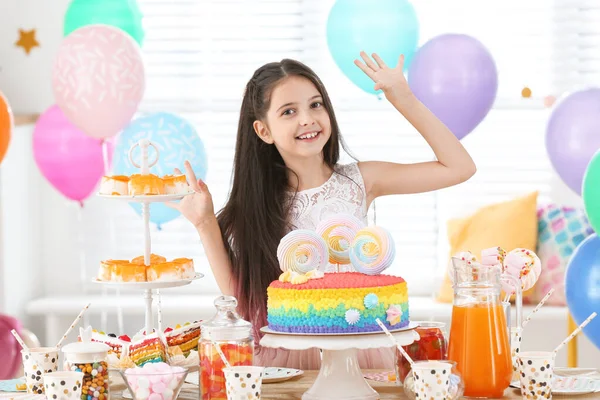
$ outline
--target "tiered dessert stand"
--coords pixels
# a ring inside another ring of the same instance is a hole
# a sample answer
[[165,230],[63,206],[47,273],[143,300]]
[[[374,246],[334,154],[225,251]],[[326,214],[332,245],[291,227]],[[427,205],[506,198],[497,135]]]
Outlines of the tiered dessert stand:
[[[157,290],[157,294],[159,289],[178,287],[190,284],[193,281],[202,278],[203,274],[196,272],[194,278],[171,281],[145,282],[123,282],[101,281],[94,279],[93,282],[111,287],[127,289],[140,289],[144,291],[144,297],[146,305],[145,318],[145,332],[150,333],[154,330],[154,322],[152,307],[154,294],[152,290]],[[100,197],[125,201],[132,202],[142,203],[142,215],[144,222],[144,262],[146,266],[150,265],[151,247],[150,222],[150,203],[157,202],[167,202],[181,199],[188,195],[193,194],[193,192],[188,193],[159,195],[144,195],[124,196],[99,194]],[[157,147],[147,139],[142,139],[131,147],[129,151],[129,159],[133,166],[140,168],[142,175],[148,175],[150,167],[154,166],[158,162],[159,156],[159,151]],[[138,165],[133,158],[133,152],[136,147],[139,147],[141,151],[141,165]],[[153,147],[156,152],[156,159],[150,164],[148,160],[148,147]],[[160,320],[160,302],[158,311]]]
[[[321,368],[313,386],[301,396],[303,400],[375,400],[380,398],[378,394],[367,382],[364,378],[358,363],[358,350],[361,350],[396,347],[390,339],[384,332],[337,334],[304,334],[275,332],[266,327],[262,327],[261,331],[264,335],[260,343],[261,346],[273,348],[282,348],[292,350],[306,350],[312,348],[317,348],[322,350]],[[414,329],[419,325],[412,321],[406,328],[390,331],[398,343],[403,346],[412,344],[415,340],[419,340],[419,335]]]

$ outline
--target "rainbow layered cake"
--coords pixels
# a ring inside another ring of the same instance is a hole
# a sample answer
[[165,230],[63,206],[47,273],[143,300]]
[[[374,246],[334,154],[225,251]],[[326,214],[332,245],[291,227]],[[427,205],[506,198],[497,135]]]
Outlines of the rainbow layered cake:
[[348,272],[344,273],[326,273],[321,279],[310,279],[301,285],[288,282],[275,281],[268,287],[268,327],[275,331],[295,333],[342,333],[382,331],[376,322],[377,317],[390,329],[398,329],[409,325],[409,314],[407,285],[403,278],[386,275],[368,275],[357,272]]
[[183,326],[177,325],[173,328],[169,328],[165,329],[165,336],[167,344],[167,348],[169,356],[182,355],[187,357],[190,353],[193,350],[197,351],[201,328],[200,329],[201,322],[196,322],[192,323],[186,322]]
[[[292,231],[283,237],[278,247],[277,255],[282,273],[277,281],[272,282],[267,290],[267,314],[268,326],[271,330],[280,332],[314,334],[359,333],[381,331],[377,318],[391,331],[405,327],[409,324],[409,313],[407,284],[402,277],[380,274],[391,265],[395,257],[394,241],[388,231],[378,226],[368,227],[354,217],[341,214],[320,222],[315,231],[305,230]],[[330,261],[351,264],[353,272],[326,273]]]
[[130,359],[137,365],[142,366],[147,363],[165,362],[167,361],[166,346],[156,332],[148,335],[142,334],[135,335],[129,347],[129,351],[128,354]]

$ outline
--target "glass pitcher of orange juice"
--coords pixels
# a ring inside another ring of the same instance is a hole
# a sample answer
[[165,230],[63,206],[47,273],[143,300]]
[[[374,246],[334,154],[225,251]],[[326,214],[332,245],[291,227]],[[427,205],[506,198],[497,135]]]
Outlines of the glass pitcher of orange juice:
[[[451,275],[454,291],[454,298],[448,352],[448,359],[457,362],[457,368],[463,376],[465,387],[464,396],[484,398],[501,398],[511,382],[512,366],[509,332],[505,310],[506,304],[501,301],[501,290],[502,269],[501,265],[488,266],[452,257]],[[518,300],[517,307],[521,306]]]

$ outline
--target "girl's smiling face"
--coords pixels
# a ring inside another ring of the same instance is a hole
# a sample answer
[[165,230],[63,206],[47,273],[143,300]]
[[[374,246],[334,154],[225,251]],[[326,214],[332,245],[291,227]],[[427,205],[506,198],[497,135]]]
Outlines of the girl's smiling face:
[[308,158],[316,156],[321,156],[323,148],[331,136],[331,127],[329,114],[324,105],[322,96],[313,83],[308,79],[298,76],[290,76],[277,84],[271,93],[270,104],[266,117],[266,121],[255,121],[254,126],[256,132],[263,141],[275,145],[284,160],[291,158]]

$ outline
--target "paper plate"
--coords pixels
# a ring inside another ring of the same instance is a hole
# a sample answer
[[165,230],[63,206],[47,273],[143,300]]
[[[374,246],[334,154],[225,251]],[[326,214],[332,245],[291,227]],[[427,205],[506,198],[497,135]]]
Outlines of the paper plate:
[[282,382],[290,379],[295,377],[303,375],[304,371],[296,369],[285,368],[271,367],[267,367],[265,370],[262,383],[273,383]]

